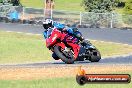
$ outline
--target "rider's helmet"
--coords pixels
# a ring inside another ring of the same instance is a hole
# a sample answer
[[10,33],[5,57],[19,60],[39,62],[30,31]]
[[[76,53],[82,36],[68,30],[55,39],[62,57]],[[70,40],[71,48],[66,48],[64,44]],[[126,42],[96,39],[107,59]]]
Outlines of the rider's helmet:
[[49,19],[45,19],[47,20],[43,21],[43,25],[44,29],[47,29],[53,26],[53,20]]

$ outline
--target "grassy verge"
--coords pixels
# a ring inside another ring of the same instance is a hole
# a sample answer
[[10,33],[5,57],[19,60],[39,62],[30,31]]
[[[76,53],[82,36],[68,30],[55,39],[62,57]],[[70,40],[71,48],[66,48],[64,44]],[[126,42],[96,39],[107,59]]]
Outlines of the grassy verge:
[[108,56],[119,55],[128,54],[132,53],[132,46],[128,45],[119,44],[107,42],[97,41],[91,41],[99,50],[100,51],[102,56],[107,57]]
[[[83,7],[80,6],[82,5],[80,5],[82,1],[83,0],[55,0],[55,8],[53,9],[60,10],[67,10],[74,11],[72,10],[77,11],[84,11]],[[21,4],[26,7],[40,8],[44,8],[45,2],[44,4],[44,0],[20,0]]]
[[[66,77],[68,78],[57,78],[49,79],[33,80],[0,80],[0,87],[3,88],[82,88],[80,87],[87,88],[131,88],[132,84],[132,83],[126,84],[86,84],[83,86],[78,85],[76,82],[75,77],[74,78],[70,78]],[[132,72],[130,72],[128,73],[132,75]]]
[[[5,63],[21,63],[32,62],[36,62],[48,60],[52,60],[51,53],[47,48],[46,49],[45,42],[43,40],[43,36],[31,35],[20,34],[16,33],[12,33],[0,31],[0,63],[4,64]],[[123,45],[119,44],[115,44],[111,43],[96,41],[92,41],[92,42],[101,52],[102,56],[106,56],[119,55],[130,53],[132,53],[132,46]]]
[[27,7],[40,8],[44,8],[44,0],[20,0],[20,2],[22,5],[23,6]]
[[76,11],[84,11],[84,9],[85,8],[81,7],[82,0],[55,0],[55,9],[59,10],[63,10]]
[[[54,0],[55,2],[55,4],[54,9],[57,10],[61,10],[76,11],[84,11],[84,8],[81,6],[82,0]],[[44,0],[20,0],[21,4],[26,7],[40,8],[44,8],[45,2],[44,4]],[[123,13],[123,8],[115,8],[115,12],[116,11],[121,14]]]
[[18,63],[33,62],[37,61],[50,60],[50,51],[48,51],[47,47],[46,49],[45,42],[41,40],[43,39],[42,37],[44,36],[29,35],[21,34],[13,33],[9,33],[0,31],[0,63]]

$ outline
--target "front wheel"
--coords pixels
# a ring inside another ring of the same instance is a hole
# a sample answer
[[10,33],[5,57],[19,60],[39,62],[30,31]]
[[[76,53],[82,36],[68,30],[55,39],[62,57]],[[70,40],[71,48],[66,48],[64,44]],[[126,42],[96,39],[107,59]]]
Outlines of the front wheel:
[[99,62],[100,58],[101,60],[101,55],[99,51],[96,49],[97,50],[93,50],[91,51],[91,55],[89,60],[92,62]]
[[54,51],[59,58],[64,62],[68,64],[73,64],[74,62],[74,57],[72,51],[68,51],[68,52],[64,50],[59,46],[55,46],[54,49]]
[[59,60],[60,58],[54,53],[53,52],[52,56],[55,60]]

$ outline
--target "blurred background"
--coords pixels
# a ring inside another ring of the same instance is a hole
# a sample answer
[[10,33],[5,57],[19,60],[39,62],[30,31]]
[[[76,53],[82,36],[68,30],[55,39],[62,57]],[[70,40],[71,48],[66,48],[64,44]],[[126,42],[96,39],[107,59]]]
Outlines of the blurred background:
[[38,25],[41,24],[44,19],[49,18],[54,19],[54,21],[58,21],[65,24],[78,27],[97,28],[127,28],[131,29],[132,27],[132,0],[0,0],[0,21],[9,22],[17,22],[26,24],[34,24]]

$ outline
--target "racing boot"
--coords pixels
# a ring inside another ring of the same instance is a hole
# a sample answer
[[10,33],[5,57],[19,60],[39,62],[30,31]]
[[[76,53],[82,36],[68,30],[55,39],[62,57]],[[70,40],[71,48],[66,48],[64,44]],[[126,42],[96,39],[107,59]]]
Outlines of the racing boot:
[[86,40],[82,40],[81,43],[82,46],[86,46],[88,43],[88,41]]

